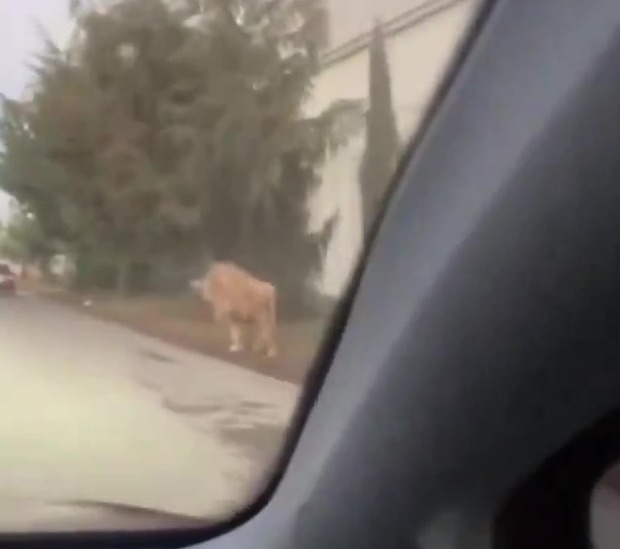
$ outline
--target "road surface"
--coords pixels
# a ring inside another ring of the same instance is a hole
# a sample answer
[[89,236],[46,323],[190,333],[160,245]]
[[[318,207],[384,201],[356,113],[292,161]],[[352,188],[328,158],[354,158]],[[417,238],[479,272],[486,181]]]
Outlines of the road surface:
[[223,362],[186,351],[54,303],[32,297],[0,298],[0,516],[3,501],[47,501],[56,502],[97,501],[137,506],[196,517],[219,517],[245,501],[277,452],[283,431],[291,416],[298,394],[298,387]]

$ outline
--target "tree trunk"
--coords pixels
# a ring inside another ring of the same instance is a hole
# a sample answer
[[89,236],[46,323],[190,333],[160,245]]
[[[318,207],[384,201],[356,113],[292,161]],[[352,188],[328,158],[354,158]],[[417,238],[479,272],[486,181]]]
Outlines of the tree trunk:
[[36,259],[35,263],[40,272],[44,279],[48,279],[51,275],[50,264],[50,258],[46,257],[40,257]]
[[125,258],[118,261],[116,271],[116,292],[121,295],[125,295],[129,294],[131,287],[131,282],[132,264],[131,260]]

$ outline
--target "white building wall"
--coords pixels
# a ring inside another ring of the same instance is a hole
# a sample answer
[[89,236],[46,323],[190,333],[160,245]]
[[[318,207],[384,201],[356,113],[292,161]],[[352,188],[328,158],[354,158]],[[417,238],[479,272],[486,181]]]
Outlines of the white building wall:
[[411,10],[444,0],[327,0],[330,25],[330,48],[336,48],[368,31],[377,19],[387,22]]
[[[476,2],[472,0],[461,0],[445,10],[430,15],[412,26],[386,38],[386,44],[391,73],[393,99],[401,140],[406,141],[412,135],[471,18]],[[312,228],[319,228],[326,218],[335,212],[339,212],[340,221],[327,252],[321,288],[326,294],[337,295],[342,291],[357,260],[362,242],[361,199],[358,186],[358,168],[364,145],[364,135],[361,131],[347,147],[340,150],[324,167],[322,185],[312,206]],[[366,99],[368,92],[368,60],[367,47],[353,55],[327,66],[318,79],[307,109],[309,114],[318,112],[338,98]]]

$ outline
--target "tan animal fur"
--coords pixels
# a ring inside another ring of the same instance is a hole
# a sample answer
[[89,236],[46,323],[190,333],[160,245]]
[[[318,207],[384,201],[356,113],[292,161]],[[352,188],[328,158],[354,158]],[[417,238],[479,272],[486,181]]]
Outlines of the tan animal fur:
[[252,351],[257,352],[264,352],[270,357],[275,357],[277,353],[276,336],[276,288],[272,284],[258,279],[232,262],[215,262],[203,279],[193,282],[192,286],[196,289],[203,299],[211,304],[216,322],[227,329],[230,340],[230,352],[240,352],[244,346],[244,332],[253,334]]

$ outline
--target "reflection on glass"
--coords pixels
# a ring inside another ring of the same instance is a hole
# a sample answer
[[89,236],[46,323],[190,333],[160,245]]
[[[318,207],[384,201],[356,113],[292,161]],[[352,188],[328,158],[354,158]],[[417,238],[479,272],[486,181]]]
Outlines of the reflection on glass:
[[362,0],[352,12],[349,0],[114,0],[24,0],[0,4],[1,75],[0,160],[0,365],[0,527],[0,531],[164,527],[223,517],[247,503],[261,486],[278,453],[304,380],[384,196],[391,174],[476,6],[474,0],[438,4],[422,0]]
[[593,549],[612,549],[617,547],[620,542],[620,464],[612,467],[598,482],[592,494],[590,512],[590,535]]

